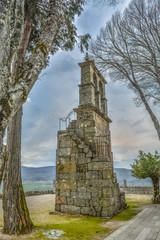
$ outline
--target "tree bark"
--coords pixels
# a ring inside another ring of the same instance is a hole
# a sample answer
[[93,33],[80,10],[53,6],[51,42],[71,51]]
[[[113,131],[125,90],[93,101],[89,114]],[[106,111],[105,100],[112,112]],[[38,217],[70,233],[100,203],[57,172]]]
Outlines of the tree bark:
[[[14,84],[7,90],[9,91],[3,91],[2,98],[0,95],[0,150],[3,143],[4,132],[7,126],[9,117],[13,117],[14,115],[19,109],[26,100],[28,95],[42,70],[46,65],[47,58],[49,53],[52,48],[53,42],[56,37],[58,30],[63,23],[59,23],[61,16],[62,0],[50,0],[50,12],[51,12],[46,20],[45,28],[42,32],[40,38],[27,62],[25,64],[21,73],[15,80]],[[1,165],[3,161],[2,155],[0,153],[0,172],[2,172]]]
[[3,187],[3,209],[4,225],[3,232],[9,234],[14,234],[18,235],[23,233],[27,233],[31,232],[33,224],[30,218],[29,213],[26,202],[22,184],[21,175],[21,129],[22,107],[9,122],[8,128],[7,145],[8,155],[8,159],[5,165],[5,169]]
[[160,198],[159,193],[159,179],[156,175],[155,177],[150,178],[152,179],[153,189],[154,190],[153,195],[153,203],[160,203],[160,201],[159,196]]
[[7,89],[9,74],[9,70],[10,66],[9,63],[10,47],[10,41],[9,37],[11,16],[11,10],[13,6],[13,0],[11,1],[7,0],[4,0],[0,1],[0,12],[1,10],[0,19],[0,98]]
[[145,96],[142,91],[140,87],[139,88],[139,84],[136,81],[136,79],[133,83],[132,81],[131,83],[133,86],[137,91],[138,92],[140,97],[142,101],[145,106],[145,107],[149,114],[154,125],[156,131],[158,135],[159,141],[160,139],[160,124],[157,117],[156,116],[153,112],[148,103]]
[[[21,132],[22,110],[22,106],[9,122],[8,129],[7,143],[8,157],[7,161],[5,164],[4,174],[3,199],[4,224],[4,233],[13,234],[29,233],[32,229],[32,222],[30,218],[29,213],[25,199],[21,177]],[[23,67],[27,48],[31,33],[32,27],[32,16],[29,10],[28,10],[25,21],[22,35],[18,46],[14,56],[14,60],[12,66],[11,83],[14,83],[16,78],[20,73]]]

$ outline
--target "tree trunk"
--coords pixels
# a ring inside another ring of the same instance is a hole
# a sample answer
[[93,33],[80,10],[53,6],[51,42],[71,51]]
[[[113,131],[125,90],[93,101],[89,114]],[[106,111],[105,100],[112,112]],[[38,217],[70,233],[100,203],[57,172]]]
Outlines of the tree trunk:
[[[48,58],[48,55],[52,49],[52,55],[53,51],[52,47],[58,31],[63,23],[63,21],[59,23],[56,19],[61,19],[61,15],[62,1],[60,0],[49,0],[50,9],[50,13],[48,17],[45,22],[45,27],[40,36],[39,40],[36,45],[29,58],[24,65],[23,69],[14,83],[6,92],[2,90],[2,94],[0,94],[0,150],[3,143],[3,138],[4,132],[8,122],[9,117],[12,117],[17,110],[26,100],[28,95],[39,76],[43,68],[46,67],[46,62]],[[1,170],[1,162],[3,162],[3,157],[0,153],[0,172]],[[5,129],[2,131],[2,127]],[[5,122],[5,125],[2,123]],[[7,80],[8,83],[8,77]]]
[[1,113],[0,116],[0,187],[2,182],[4,170],[6,159],[7,161],[7,155],[6,146],[3,145],[3,140],[5,133],[5,129],[7,125],[7,121],[4,119],[3,118],[1,122]]
[[[29,215],[29,213],[26,202],[22,184],[21,175],[21,129],[22,111],[22,107],[18,111],[12,118],[9,122],[8,126],[7,147],[8,153],[8,157],[7,161],[5,165],[4,175],[3,198],[4,227],[3,232],[10,234],[14,234],[18,235],[22,233],[27,233],[31,231],[33,225]],[[14,83],[16,78],[20,73],[21,69],[23,68],[25,55],[26,55],[26,51],[30,37],[32,28],[32,17],[30,11],[28,10],[25,21],[23,32],[18,46],[14,56],[14,60],[12,66],[12,72],[11,76],[12,84]],[[20,9],[20,15],[21,13],[21,4],[19,1]]]
[[4,225],[3,232],[9,234],[14,234],[18,235],[23,233],[27,233],[31,232],[33,224],[30,218],[29,213],[26,202],[21,178],[21,129],[22,107],[9,122],[8,127],[7,145],[8,149],[8,159],[5,165],[4,181],[3,192],[3,203]]
[[157,117],[156,116],[153,112],[148,103],[145,97],[144,98],[144,94],[141,94],[142,92],[140,94],[140,96],[141,98],[146,108],[146,109],[148,112],[154,125],[156,131],[158,135],[159,141],[160,139],[160,122],[159,122]]
[[155,177],[151,178],[152,179],[153,189],[154,193],[153,191],[153,203],[160,203],[159,194],[159,179],[156,175]]
[[131,83],[135,89],[136,89],[139,94],[140,97],[142,101],[145,106],[145,107],[149,114],[154,125],[156,131],[158,135],[159,141],[160,139],[160,123],[158,119],[152,110],[147,101],[145,96],[140,87],[135,78],[134,79],[134,83],[132,80]]

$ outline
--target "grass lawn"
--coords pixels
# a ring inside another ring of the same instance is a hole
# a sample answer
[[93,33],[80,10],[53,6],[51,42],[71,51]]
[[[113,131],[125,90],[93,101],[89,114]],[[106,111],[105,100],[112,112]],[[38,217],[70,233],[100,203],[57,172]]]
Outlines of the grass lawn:
[[[55,229],[61,230],[66,233],[58,239],[63,240],[102,240],[108,235],[115,230],[126,221],[130,220],[134,216],[140,211],[147,205],[151,203],[151,195],[143,195],[129,194],[125,196],[129,207],[112,218],[108,220],[95,217],[81,216],[72,216],[64,215],[66,216],[58,215],[49,215],[49,211],[53,211],[54,201],[54,195],[46,195],[27,197],[27,200],[30,211],[31,217],[35,226],[33,233],[28,235],[14,238],[7,237],[6,239],[14,239],[18,240],[21,239],[34,240],[39,239],[44,240],[48,239],[43,234],[43,232],[48,230]],[[0,216],[0,224],[2,224],[2,216]]]
[[32,191],[36,190],[41,191],[49,190],[53,190],[53,181],[29,181],[27,182],[23,182],[23,187],[25,192],[28,191]]

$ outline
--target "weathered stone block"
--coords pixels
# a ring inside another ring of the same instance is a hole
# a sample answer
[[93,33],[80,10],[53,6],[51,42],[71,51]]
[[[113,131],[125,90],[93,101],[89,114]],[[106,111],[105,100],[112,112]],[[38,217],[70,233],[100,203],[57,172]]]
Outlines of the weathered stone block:
[[57,155],[56,160],[56,168],[57,166],[57,165],[62,164],[64,164],[70,161],[70,156],[68,157],[58,157]]
[[74,203],[73,198],[67,197],[67,201],[66,201],[68,205],[73,205]]
[[81,173],[85,173],[88,169],[88,164],[79,164],[81,165],[77,165],[77,172]]
[[107,170],[109,166],[107,162],[90,162],[92,163],[88,163],[88,170],[93,170],[91,171],[96,170]]
[[57,173],[75,173],[76,171],[76,164],[75,163],[71,164],[66,164],[68,163],[64,164],[61,164],[57,165],[56,170]]
[[110,205],[114,205],[115,201],[115,198],[113,197],[111,198],[110,199]]
[[98,173],[99,171],[99,179],[101,179],[102,181],[103,177],[103,170],[99,170]]
[[89,207],[82,207],[81,210],[81,214],[88,215],[93,215],[93,212],[91,208]]
[[81,143],[81,144],[78,145],[78,148],[82,149],[86,146],[85,145]]
[[60,196],[69,197],[71,196],[71,192],[70,189],[63,189],[59,192],[61,193],[58,193]]
[[109,207],[110,205],[110,200],[105,198],[100,198],[99,201],[99,206],[105,207]]
[[75,180],[77,175],[77,173],[57,173],[56,175],[56,179],[59,180]]
[[96,207],[94,208],[96,212],[96,216],[99,217],[101,217],[102,207]]
[[91,193],[85,192],[78,192],[78,197],[82,199],[91,199]]
[[89,152],[89,148],[87,147],[86,146],[83,150],[84,153],[88,153]]
[[103,196],[102,193],[101,189],[98,190],[100,191],[93,191],[92,194],[92,198],[99,198]]
[[75,189],[76,189],[76,182],[73,180],[59,180],[56,184],[56,189],[61,189],[61,191],[68,189],[72,190]]
[[108,162],[109,164],[110,167],[110,162],[109,157],[105,156],[106,157],[97,157],[96,155],[92,158],[92,162]]
[[90,127],[94,127],[94,122],[92,121],[88,121],[90,120],[86,121],[88,120],[84,121],[84,127],[86,128]]
[[125,197],[125,193],[124,192],[120,192],[120,199],[122,208],[125,208],[126,206]]
[[[108,208],[108,214],[109,216],[113,216],[115,213],[114,212],[114,208],[115,207],[111,206],[109,207]],[[117,211],[116,212],[117,214]]]
[[90,171],[86,172],[86,179],[90,180],[91,179],[99,179],[99,172],[97,171]]
[[85,200],[80,198],[75,198],[74,200],[74,204],[75,206],[84,207],[85,205]]
[[89,128],[85,128],[85,132],[88,133],[95,132],[96,131],[95,127],[87,127]]
[[78,154],[77,158],[80,159],[85,159],[85,153],[82,153],[78,152]]
[[107,187],[111,187],[112,186],[112,182],[111,179],[103,180],[96,179],[94,180],[88,180],[89,187],[100,187],[98,188],[102,187],[100,188]]
[[119,196],[120,193],[118,188],[117,188],[115,189],[114,190],[114,194],[115,196]]
[[90,151],[86,154],[86,158],[91,158],[92,156],[92,152]]
[[107,178],[112,179],[112,171],[111,173],[110,169],[106,170],[105,169],[102,173],[103,175],[103,179],[109,179]]
[[60,211],[60,205],[59,204],[55,204],[55,211],[59,211],[58,212]]
[[64,156],[65,157],[70,156],[71,152],[71,149],[69,148],[60,148],[57,152],[57,156],[60,157]]
[[78,153],[78,146],[77,148],[76,143],[71,144],[73,145],[72,148],[72,154],[71,157],[74,153],[74,155]]
[[86,178],[85,172],[83,173],[84,172],[80,173],[76,173],[76,179],[79,180],[85,180]]
[[58,145],[59,143],[60,148],[69,148],[71,144],[70,141],[70,136],[69,135],[65,136],[65,137],[60,139]]
[[71,214],[80,214],[80,207],[79,207],[72,205],[61,205],[60,210],[61,208],[61,212]]
[[102,208],[101,217],[109,217],[109,215],[110,217],[109,212],[107,207],[104,207]]
[[89,192],[94,193],[92,192],[97,193],[102,190],[101,189],[99,186],[89,185],[87,187],[87,192]]
[[100,203],[100,202],[99,198],[95,198],[97,197],[93,198],[90,200],[90,206],[97,207],[101,206]]
[[85,205],[86,207],[90,207],[91,206],[90,201],[92,200],[88,199],[85,199]]
[[115,191],[111,188],[104,188],[103,186],[102,191],[102,196],[106,198],[106,199],[112,197],[113,197],[113,192]]
[[77,190],[79,192],[87,192],[87,187],[85,186],[81,186],[83,187],[78,187]]
[[77,186],[78,188],[83,187],[87,187],[88,186],[88,182],[85,180],[79,180],[81,181],[77,181]]
[[67,202],[66,197],[56,196],[56,204],[62,205],[63,204],[67,204]]
[[77,164],[85,164],[91,162],[91,158],[78,158],[77,160]]
[[71,191],[71,198],[73,199],[77,198],[78,192],[76,191]]
[[74,134],[73,133],[72,138],[74,141],[77,140],[77,136],[78,135]]

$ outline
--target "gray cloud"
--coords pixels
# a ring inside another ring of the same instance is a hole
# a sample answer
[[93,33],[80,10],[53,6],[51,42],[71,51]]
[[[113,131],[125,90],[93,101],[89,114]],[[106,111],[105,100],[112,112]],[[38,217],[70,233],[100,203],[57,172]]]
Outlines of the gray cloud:
[[[77,63],[83,61],[84,55],[80,53],[76,47],[75,50],[71,52],[64,52],[60,51],[50,58],[50,65],[42,73],[40,78],[35,85],[29,96],[31,101],[25,103],[24,106],[23,125],[22,146],[22,164],[28,166],[40,166],[55,165],[57,138],[56,140],[59,122],[59,118],[66,117],[71,110],[78,106],[78,85],[80,81],[80,69]],[[106,79],[108,82],[106,92],[108,103],[109,116],[112,120],[111,127],[112,148],[114,155],[115,166],[120,167],[129,167],[138,154],[138,150],[140,149],[147,152],[150,151],[152,152],[159,148],[159,142],[152,123],[144,107],[136,108],[133,102],[133,93],[125,86],[118,83],[112,83],[106,74]],[[100,26],[104,25],[106,20],[112,14],[112,10],[91,8],[90,10],[88,6],[82,15],[77,21],[80,35],[89,31],[94,37],[98,32]]]

